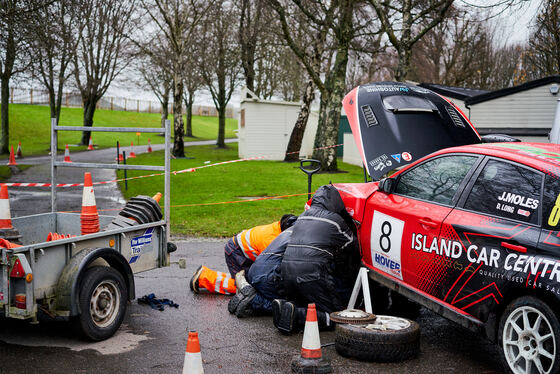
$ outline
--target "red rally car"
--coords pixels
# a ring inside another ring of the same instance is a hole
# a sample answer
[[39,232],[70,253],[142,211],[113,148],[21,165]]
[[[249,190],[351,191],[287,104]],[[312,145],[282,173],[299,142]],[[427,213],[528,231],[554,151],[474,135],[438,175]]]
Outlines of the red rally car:
[[356,223],[361,247],[363,265],[370,269],[369,274],[372,280],[498,343],[505,367],[512,373],[560,373],[560,324],[558,316],[560,309],[560,146],[552,144],[522,143],[481,143],[443,149],[408,164],[390,177],[374,183],[336,184],[348,211]]
[[335,184],[357,225],[364,265],[371,269],[369,273],[372,279],[466,327],[480,332],[501,345],[504,358],[514,373],[557,373],[559,365],[560,324],[557,314],[560,310],[560,149],[558,145],[523,143],[495,143],[447,148],[423,158],[379,182],[358,184]]

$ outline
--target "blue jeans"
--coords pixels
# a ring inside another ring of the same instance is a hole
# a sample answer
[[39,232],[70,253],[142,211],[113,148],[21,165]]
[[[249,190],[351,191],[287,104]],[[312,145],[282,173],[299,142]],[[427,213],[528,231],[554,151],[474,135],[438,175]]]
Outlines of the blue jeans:
[[224,249],[225,255],[225,260],[228,268],[233,279],[238,271],[245,270],[246,274],[253,263],[254,262],[245,256],[242,250],[237,244],[233,238],[230,238],[226,244]]

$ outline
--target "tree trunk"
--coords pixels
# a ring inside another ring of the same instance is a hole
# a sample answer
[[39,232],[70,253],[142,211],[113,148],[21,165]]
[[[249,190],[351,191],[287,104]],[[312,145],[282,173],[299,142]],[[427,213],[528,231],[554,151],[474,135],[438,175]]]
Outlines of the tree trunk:
[[194,137],[192,129],[192,111],[194,100],[194,92],[188,92],[188,97],[184,98],[184,100],[186,108],[186,131],[185,136],[188,137]]
[[[83,100],[83,127],[93,127],[93,119],[96,107],[97,101],[95,98],[89,98]],[[84,131],[82,135],[81,145],[88,145],[91,134],[91,131]]]
[[0,150],[1,153],[9,153],[9,79],[5,78],[2,78],[0,83],[1,87],[0,96],[1,94],[1,103],[0,101],[1,111],[0,115],[1,119],[1,127]]
[[62,101],[63,91],[63,82],[59,79],[59,83],[57,95],[55,103],[55,116],[57,124],[59,123],[60,116],[61,112]]
[[409,72],[411,55],[411,47],[402,46],[398,53],[398,63],[397,68],[395,74],[395,80],[401,82],[405,81]]
[[170,89],[167,89],[164,93],[162,97],[161,106],[162,104],[161,123],[161,127],[165,129],[165,122],[168,118],[169,114],[169,95]]
[[299,155],[305,130],[307,124],[310,111],[310,105],[314,98],[314,88],[313,81],[310,79],[307,84],[304,93],[301,107],[294,127],[291,134],[284,161],[287,162],[295,162],[299,160]]
[[54,90],[51,85],[47,90],[49,94],[49,102],[50,114],[50,118],[56,118],[56,97],[54,91]]
[[185,158],[184,147],[184,128],[182,112],[183,84],[182,79],[177,77],[174,81],[174,87],[173,94],[174,98],[173,109],[174,134],[173,155],[178,158]]
[[225,141],[225,135],[226,113],[226,105],[220,105],[218,109],[217,107],[219,119],[219,126],[217,144],[216,144],[218,148],[226,148]]
[[[314,149],[313,158],[322,162],[322,170],[332,172],[337,171],[337,147],[341,107],[341,102],[343,98],[345,90],[345,82],[349,45],[351,37],[347,37],[346,39],[340,40],[334,64],[332,69],[327,75],[325,81],[325,89],[321,96],[320,110],[318,127],[314,145]],[[345,15],[345,18],[349,18],[351,23],[351,13]]]

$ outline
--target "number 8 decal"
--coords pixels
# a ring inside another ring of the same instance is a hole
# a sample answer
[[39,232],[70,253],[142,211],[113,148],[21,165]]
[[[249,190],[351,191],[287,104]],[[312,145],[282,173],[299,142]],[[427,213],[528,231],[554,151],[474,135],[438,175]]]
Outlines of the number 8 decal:
[[379,239],[379,244],[381,249],[385,252],[389,252],[391,248],[391,244],[390,237],[392,231],[392,227],[389,221],[384,221],[381,227],[381,234],[382,234]]

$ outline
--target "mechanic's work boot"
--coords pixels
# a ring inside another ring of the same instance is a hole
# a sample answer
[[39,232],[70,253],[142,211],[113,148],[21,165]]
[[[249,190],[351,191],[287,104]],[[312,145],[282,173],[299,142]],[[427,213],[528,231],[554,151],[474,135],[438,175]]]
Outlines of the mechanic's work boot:
[[253,310],[251,304],[256,295],[256,292],[249,296],[245,296],[239,303],[235,311],[235,315],[239,318],[249,317],[253,314]]
[[236,288],[237,288],[236,293],[233,297],[228,304],[228,311],[233,314],[236,314],[237,317],[246,317],[252,314],[252,309],[250,308],[250,304],[256,294],[256,290],[248,283],[244,276],[245,272],[242,270],[236,274],[235,278]]
[[201,273],[202,271],[202,266],[203,265],[199,266],[190,280],[189,285],[190,283],[190,289],[195,293],[199,293],[199,285],[198,281]]
[[242,270],[236,274],[235,277],[235,282],[238,292],[242,293],[245,296],[250,296],[255,294],[256,292],[252,286],[248,283],[245,277],[245,272],[246,271]]
[[329,313],[324,312],[320,311],[317,310],[317,314],[318,326],[321,332],[322,331],[327,331],[334,330],[335,326],[335,323],[331,320],[330,319]]
[[234,314],[240,302],[243,300],[244,296],[244,295],[239,292],[239,288],[236,293],[230,300],[228,303],[228,311],[232,314]]
[[296,314],[296,307],[294,303],[290,302],[286,302],[282,305],[282,309],[281,309],[277,327],[279,331],[283,334],[287,335],[291,334],[294,330],[294,326]]
[[292,331],[295,332],[301,331],[304,329],[307,315],[307,308],[301,307],[296,307],[295,310],[293,320],[293,324]]
[[273,323],[276,328],[278,328],[281,314],[281,312],[283,305],[288,301],[284,299],[274,299],[272,303]]

